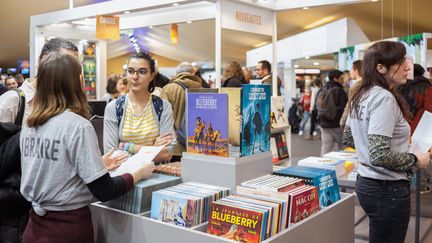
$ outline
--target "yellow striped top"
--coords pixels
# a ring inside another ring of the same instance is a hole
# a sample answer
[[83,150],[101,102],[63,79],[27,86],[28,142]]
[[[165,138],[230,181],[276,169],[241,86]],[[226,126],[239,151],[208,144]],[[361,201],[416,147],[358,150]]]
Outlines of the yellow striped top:
[[140,145],[148,146],[152,146],[159,134],[159,130],[158,125],[154,117],[151,98],[147,103],[142,114],[136,114],[133,110],[131,103],[129,101],[127,102],[122,133],[122,135],[124,142],[129,142]]

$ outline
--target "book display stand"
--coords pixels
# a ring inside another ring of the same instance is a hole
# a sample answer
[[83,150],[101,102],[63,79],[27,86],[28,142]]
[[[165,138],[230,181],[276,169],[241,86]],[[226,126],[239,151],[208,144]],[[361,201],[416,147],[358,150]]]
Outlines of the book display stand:
[[288,150],[288,158],[282,159],[278,161],[273,163],[275,165],[282,165],[286,167],[291,166],[291,162],[290,158],[292,154],[291,145],[291,128],[289,125],[287,126],[275,128],[271,128],[271,133],[272,135],[277,134],[282,132],[285,134],[287,150]]
[[[184,228],[151,219],[149,212],[141,214],[134,214],[111,208],[95,202],[90,206],[92,213],[95,241],[99,243],[130,242],[150,243],[159,242],[200,242],[212,243],[235,242],[206,233],[207,223],[190,228]],[[182,175],[183,181],[192,181],[232,188],[233,194],[235,187],[243,181],[272,173],[271,152],[265,152],[246,157],[221,157],[197,154],[184,153],[182,160]],[[335,203],[285,230],[262,242],[270,243],[285,242],[302,242],[339,243],[353,242],[354,236],[354,195],[346,193],[341,193],[341,199]]]

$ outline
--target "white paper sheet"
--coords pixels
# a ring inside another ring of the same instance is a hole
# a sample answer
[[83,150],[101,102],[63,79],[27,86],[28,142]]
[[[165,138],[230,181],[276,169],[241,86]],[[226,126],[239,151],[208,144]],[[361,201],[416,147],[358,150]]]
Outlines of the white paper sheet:
[[425,111],[418,125],[417,126],[415,131],[412,137],[412,141],[411,150],[414,153],[419,153],[417,152],[426,153],[432,146],[432,113]]
[[116,170],[110,172],[111,176],[116,176],[121,175],[125,173],[131,173],[135,171],[141,167],[146,163],[152,163],[153,159],[157,156],[163,147],[164,146],[157,146],[159,147],[151,146],[142,146],[137,154],[136,154],[132,156],[126,161],[119,166]]

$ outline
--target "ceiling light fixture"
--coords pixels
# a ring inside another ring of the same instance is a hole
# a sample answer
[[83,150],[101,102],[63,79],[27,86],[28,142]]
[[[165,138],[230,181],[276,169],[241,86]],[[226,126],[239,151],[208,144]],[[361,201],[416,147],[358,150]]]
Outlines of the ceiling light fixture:
[[179,6],[179,3],[173,3],[172,6]]
[[295,68],[299,68],[300,66],[296,64],[297,65],[294,65]]
[[310,56],[305,56],[305,59],[310,59]]
[[308,10],[310,8],[306,6],[302,8],[305,10]]
[[129,14],[131,12],[129,11],[124,11],[124,14]]

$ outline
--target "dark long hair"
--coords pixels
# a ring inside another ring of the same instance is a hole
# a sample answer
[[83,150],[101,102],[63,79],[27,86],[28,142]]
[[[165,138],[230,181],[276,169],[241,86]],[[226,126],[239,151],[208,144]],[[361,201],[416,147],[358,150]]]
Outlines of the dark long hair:
[[57,52],[52,52],[42,59],[38,69],[36,90],[32,112],[28,118],[27,121],[29,127],[37,127],[46,123],[50,118],[63,112],[67,109],[87,119],[90,114],[90,109],[82,87],[82,82],[80,78],[81,72],[81,66],[77,58],[68,54],[64,54]]
[[407,121],[411,120],[412,116],[403,97],[399,93],[396,87],[390,85],[391,81],[385,75],[378,72],[377,65],[380,64],[384,66],[388,71],[392,65],[399,64],[398,70],[405,60],[406,50],[404,45],[398,42],[386,41],[382,41],[374,44],[368,48],[365,54],[362,67],[362,80],[358,91],[353,96],[350,105],[350,115],[354,113],[354,117],[357,117],[360,102],[365,98],[364,94],[374,86],[378,86],[389,91],[393,94],[404,117]]
[[[127,64],[129,64],[130,60],[133,59],[143,59],[147,61],[149,65],[151,74],[153,74],[155,71],[155,61],[152,57],[150,53],[139,51],[140,52],[136,52],[130,55],[127,61]],[[154,91],[155,87],[155,82],[156,74],[150,82],[148,88],[149,93],[151,93]]]

